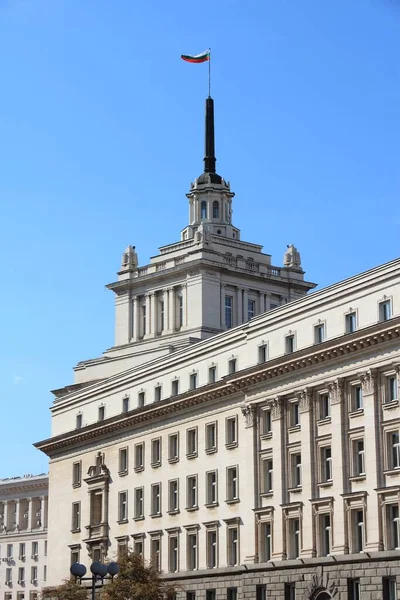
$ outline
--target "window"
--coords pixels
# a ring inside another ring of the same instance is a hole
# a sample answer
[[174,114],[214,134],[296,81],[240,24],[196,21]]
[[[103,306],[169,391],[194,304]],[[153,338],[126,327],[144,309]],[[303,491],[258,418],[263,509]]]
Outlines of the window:
[[194,591],[190,591],[186,592],[186,600],[196,600],[196,592]]
[[360,581],[357,579],[348,579],[348,599],[351,600],[361,600],[361,592]]
[[71,550],[70,559],[70,563],[71,565],[77,563],[79,563],[80,559],[80,555],[79,548],[72,548]]
[[364,510],[353,510],[351,515],[352,519],[352,552],[362,552],[364,548],[365,540],[365,533],[364,514]]
[[396,578],[394,577],[384,577],[382,581],[383,587],[383,600],[396,600],[398,599],[397,592],[397,587]]
[[168,497],[169,502],[168,506],[169,508],[168,512],[173,513],[175,513],[179,511],[179,493],[178,480],[174,479],[176,480],[171,480],[168,482],[169,490],[169,499]]
[[37,571],[37,567],[35,566],[33,567],[31,567],[31,583],[36,585],[38,577]]
[[18,570],[18,583],[20,584],[25,583],[25,569],[22,567],[21,566]]
[[140,307],[141,311],[141,319],[142,337],[146,335],[146,307],[147,306],[143,305]]
[[351,394],[350,400],[351,404],[351,411],[355,411],[363,409],[363,398],[362,387],[360,384],[356,384],[351,386],[350,394]]
[[144,442],[140,443],[139,443],[134,446],[134,468],[136,472],[140,471],[144,469]]
[[78,413],[76,416],[76,429],[78,429],[82,428],[82,420],[83,418],[82,413]]
[[206,548],[207,568],[216,568],[218,565],[218,560],[217,529],[208,529],[206,533]]
[[388,446],[387,459],[388,457],[388,469],[400,469],[400,446],[399,431],[392,431],[387,434]]
[[268,409],[263,409],[261,415],[261,429],[262,435],[267,435],[271,434],[272,430],[272,424],[271,411],[268,407]]
[[391,317],[391,304],[390,300],[388,300],[379,303],[379,321],[386,321],[390,319]]
[[152,467],[159,467],[161,464],[161,438],[156,438],[151,441],[151,463]]
[[128,448],[120,448],[119,451],[119,474],[122,475],[127,474],[128,470]]
[[272,458],[262,459],[262,494],[271,494],[273,491],[273,462]]
[[319,516],[320,536],[320,554],[323,556],[328,556],[331,551],[331,516],[328,512]]
[[356,439],[352,441],[352,451],[353,463],[352,476],[357,477],[365,475],[365,460],[364,443],[364,439]]
[[357,324],[356,321],[356,312],[350,312],[352,313],[348,313],[345,317],[345,332],[348,334],[354,332],[356,329]]
[[197,388],[197,373],[194,373],[190,374],[190,390],[193,390]]
[[13,544],[7,544],[7,558],[13,558]]
[[214,589],[207,589],[206,592],[206,600],[216,600],[216,590]]
[[296,600],[296,592],[295,583],[285,583],[284,586],[284,600]]
[[161,541],[159,537],[152,537],[150,542],[150,546],[151,562],[155,567],[158,570],[162,569],[161,568]]
[[227,558],[228,566],[233,566],[239,564],[239,537],[238,526],[233,527],[228,527],[227,534]]
[[156,385],[154,389],[154,401],[157,402],[161,401],[162,395],[162,389],[160,385]]
[[[76,502],[72,503],[72,522],[71,527],[72,531],[79,531],[80,529],[80,502]],[[32,554],[37,554],[37,550],[36,552],[34,552],[32,547]]]
[[321,482],[327,482],[332,481],[332,454],[331,447],[327,446],[320,449],[321,461]]
[[144,545],[143,537],[135,537],[134,540],[133,545],[133,549],[134,553],[143,557]]
[[229,375],[236,373],[237,367],[237,362],[236,358],[233,358],[228,361],[228,371]]
[[258,361],[260,364],[266,362],[266,361],[268,357],[268,349],[267,345],[262,345],[258,347]]
[[216,368],[215,366],[211,366],[208,370],[208,383],[215,383],[216,381]]
[[321,324],[314,326],[314,344],[318,344],[322,343],[325,339],[325,326],[324,324]]
[[206,424],[205,429],[205,442],[206,446],[205,447],[206,453],[211,453],[217,451],[217,424],[218,423],[215,422]]
[[138,393],[138,407],[140,408],[144,406],[145,404],[145,393],[146,392],[142,391]]
[[207,219],[207,203],[204,199],[201,203],[201,219]]
[[248,320],[252,319],[255,315],[255,301],[253,300],[248,300],[247,321]]
[[385,403],[393,402],[398,400],[397,385],[397,377],[394,375],[386,376],[384,382],[385,382],[384,397]]
[[182,327],[183,325],[183,295],[181,294],[179,295],[178,296],[178,311],[179,323],[179,327]]
[[399,549],[400,544],[399,515],[399,507],[398,502],[394,504],[388,504],[386,507],[387,533],[387,549]]
[[187,476],[187,494],[186,509],[198,509],[197,500],[197,475]]
[[48,544],[47,540],[45,540],[44,545],[44,555],[47,556],[47,544]]
[[140,488],[135,488],[134,493],[134,519],[140,519],[144,518],[144,488],[142,487],[138,487]]
[[179,459],[179,435],[180,434],[176,433],[174,434],[170,434],[168,438],[168,461],[171,463],[177,462]]
[[218,219],[219,219],[219,202],[215,200],[214,202],[213,200],[213,218]]
[[81,461],[79,461],[73,463],[72,483],[73,487],[79,487],[81,484],[82,464]]
[[256,600],[267,600],[267,589],[266,584],[258,584],[260,585],[256,585]]
[[272,526],[271,522],[261,523],[260,534],[261,532],[260,541],[260,552],[261,556],[260,557],[262,562],[266,562],[271,560],[272,552]]
[[329,419],[331,410],[329,394],[323,393],[324,394],[320,394],[318,399],[319,403],[319,418],[320,420]]
[[300,519],[296,518],[292,518],[294,519],[289,519],[289,558],[295,559],[299,557],[300,553]]
[[225,296],[225,325],[227,329],[232,328],[233,324],[233,297],[231,296]]
[[197,456],[197,428],[192,428],[187,430],[187,436],[186,445],[187,443],[186,453],[188,458],[192,458],[196,456]]
[[230,587],[232,588],[227,588],[227,600],[237,600],[237,588],[235,587]]
[[38,542],[34,541],[36,542],[32,542],[32,557],[35,558],[38,556]]
[[155,483],[157,484],[152,484],[151,489],[151,516],[161,516],[161,483]]
[[117,540],[117,557],[118,561],[122,559],[123,557],[127,555],[128,550],[128,546],[127,541],[124,537],[124,539]]
[[6,584],[8,584],[12,582],[12,569],[10,568],[6,568]]
[[188,533],[187,538],[187,570],[193,570],[197,569],[197,565],[198,535],[196,531],[192,533]]
[[118,518],[119,522],[127,521],[128,517],[128,495],[126,491],[119,493],[119,507]]
[[171,535],[168,540],[168,550],[169,572],[177,572],[179,569],[179,557],[178,536],[176,535]]
[[286,354],[290,354],[294,352],[295,346],[295,339],[294,335],[289,335],[285,337],[285,352]]
[[161,333],[164,329],[165,327],[165,316],[164,301],[160,300],[159,302],[159,306],[160,324],[160,329]]
[[105,419],[105,407],[106,406],[102,405],[98,407],[98,421],[104,421]]
[[218,499],[217,488],[217,471],[211,471],[206,473],[206,505],[213,505],[217,504]]
[[302,483],[301,454],[300,452],[290,454],[291,477],[291,488],[301,487]]
[[171,388],[171,395],[173,396],[177,396],[179,393],[179,381],[180,380],[176,379],[172,381]]
[[25,543],[20,543],[19,546],[19,558],[20,560],[24,560],[26,555],[26,548]]
[[124,397],[122,400],[122,411],[123,413],[127,413],[129,410],[129,406],[130,402],[129,401],[129,397]]
[[227,475],[226,479],[227,483],[227,502],[235,502],[239,500],[238,472],[238,466],[227,467]]
[[290,402],[289,406],[290,418],[290,426],[292,427],[296,427],[300,425],[300,407],[299,402],[295,401],[297,402]]
[[235,417],[230,417],[226,419],[226,447],[233,447],[238,445],[237,426],[237,416],[233,416]]

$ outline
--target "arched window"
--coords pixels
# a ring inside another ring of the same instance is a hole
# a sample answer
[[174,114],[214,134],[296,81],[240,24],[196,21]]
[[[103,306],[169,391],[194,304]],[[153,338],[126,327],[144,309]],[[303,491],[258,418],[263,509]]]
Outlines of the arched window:
[[204,199],[201,203],[201,219],[207,219],[207,203]]
[[218,201],[214,201],[213,204],[213,218],[219,219],[219,203]]

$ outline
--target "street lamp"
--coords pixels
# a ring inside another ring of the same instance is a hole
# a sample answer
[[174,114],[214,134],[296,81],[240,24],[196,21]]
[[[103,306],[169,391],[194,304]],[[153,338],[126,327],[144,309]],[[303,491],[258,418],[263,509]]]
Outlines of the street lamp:
[[[95,600],[95,594],[96,588],[101,588],[104,584],[104,579],[109,579],[113,580],[114,576],[118,574],[119,570],[119,565],[115,562],[111,562],[107,565],[103,564],[98,561],[94,561],[90,567],[90,570],[93,576],[85,577],[87,570],[85,566],[79,563],[75,563],[71,565],[70,570],[71,574],[75,577],[75,580],[79,580],[79,583],[86,580],[91,580],[92,583],[91,588],[92,595],[91,593],[92,600]],[[96,581],[98,581],[101,580],[101,584],[96,586]]]

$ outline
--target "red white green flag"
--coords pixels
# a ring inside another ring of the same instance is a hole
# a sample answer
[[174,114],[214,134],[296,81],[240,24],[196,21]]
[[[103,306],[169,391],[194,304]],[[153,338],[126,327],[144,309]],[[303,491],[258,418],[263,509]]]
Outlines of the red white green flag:
[[210,49],[207,49],[207,50],[197,55],[181,55],[181,57],[184,61],[192,63],[202,63],[210,60]]

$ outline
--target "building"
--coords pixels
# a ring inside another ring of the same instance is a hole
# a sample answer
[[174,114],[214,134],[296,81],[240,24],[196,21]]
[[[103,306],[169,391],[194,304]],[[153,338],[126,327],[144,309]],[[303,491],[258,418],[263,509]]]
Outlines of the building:
[[48,475],[30,475],[0,480],[0,596],[2,600],[36,600],[42,587],[46,585],[47,555],[47,519],[48,497]]
[[192,184],[189,194],[189,226],[183,230],[180,242],[162,248],[149,265],[140,268],[134,247],[126,248],[117,282],[108,286],[116,295],[116,345],[101,357],[77,364],[74,384],[55,391],[52,413],[52,437],[35,445],[50,457],[49,580],[55,585],[67,576],[70,562],[112,559],[127,545],[157,563],[167,577],[180,582],[179,600],[240,600],[245,597],[326,600],[333,597],[352,600],[396,599],[399,568],[400,410],[398,405],[400,358],[400,259],[308,295],[314,284],[305,281],[299,254],[293,245],[287,249],[282,267],[272,266],[260,246],[241,241],[239,231],[231,222],[232,193],[229,184],[215,172],[213,101],[206,100],[206,145],[204,173]]

